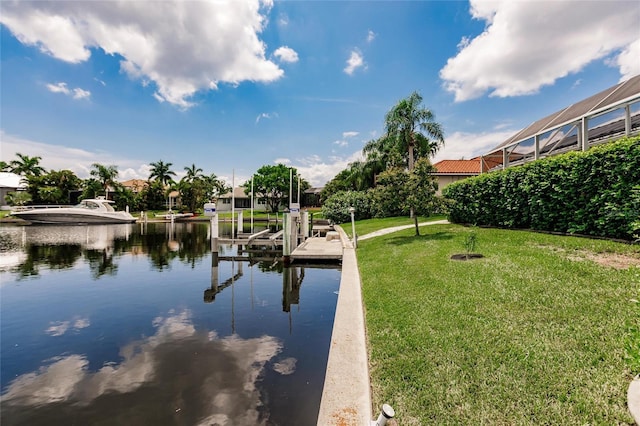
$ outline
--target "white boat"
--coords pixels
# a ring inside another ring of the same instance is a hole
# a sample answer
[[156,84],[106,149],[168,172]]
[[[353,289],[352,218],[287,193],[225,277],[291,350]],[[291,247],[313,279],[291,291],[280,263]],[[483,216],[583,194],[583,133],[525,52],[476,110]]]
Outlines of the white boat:
[[99,224],[122,223],[132,223],[137,220],[129,212],[117,211],[111,206],[114,202],[109,200],[97,198],[81,200],[81,203],[75,206],[28,206],[12,212],[11,215],[28,221],[33,223],[44,224]]

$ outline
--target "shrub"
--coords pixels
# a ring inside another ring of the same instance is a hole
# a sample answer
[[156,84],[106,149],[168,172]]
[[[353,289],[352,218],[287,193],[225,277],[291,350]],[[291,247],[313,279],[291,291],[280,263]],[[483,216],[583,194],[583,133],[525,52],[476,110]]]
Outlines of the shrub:
[[451,222],[514,228],[527,228],[550,231],[575,233],[632,240],[638,231],[638,219],[640,215],[640,137],[633,137],[594,147],[586,152],[574,152],[547,158],[520,166],[459,181],[443,189],[444,196],[452,200],[449,216]]
[[324,202],[322,209],[322,213],[324,217],[336,223],[344,223],[350,221],[351,217],[348,209],[352,206],[355,210],[354,215],[356,220],[367,219],[371,217],[370,208],[370,197],[367,192],[355,191],[339,191]]

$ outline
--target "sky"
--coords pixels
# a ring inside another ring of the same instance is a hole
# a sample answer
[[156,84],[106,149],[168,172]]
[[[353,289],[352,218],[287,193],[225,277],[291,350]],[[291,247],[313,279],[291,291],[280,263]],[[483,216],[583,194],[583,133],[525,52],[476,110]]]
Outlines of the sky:
[[402,99],[417,91],[445,131],[445,145],[432,160],[472,158],[489,151],[532,122],[640,73],[640,2],[611,0],[375,1],[170,0],[154,1],[26,1],[0,0],[0,160],[10,162],[19,154],[42,157],[40,163],[46,170],[68,169],[87,179],[93,163],[117,166],[120,180],[148,178],[151,162],[170,162],[179,179],[191,165],[238,185],[263,166],[281,163],[295,168],[313,186],[322,186],[352,162],[362,158],[362,146],[384,134],[384,115]]

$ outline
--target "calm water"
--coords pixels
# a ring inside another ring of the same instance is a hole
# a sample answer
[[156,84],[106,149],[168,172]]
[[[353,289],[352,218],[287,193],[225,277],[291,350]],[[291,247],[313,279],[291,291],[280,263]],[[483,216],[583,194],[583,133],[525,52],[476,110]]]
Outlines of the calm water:
[[[276,260],[279,255],[265,251],[238,254],[234,247],[223,246],[217,263],[211,253],[208,223],[151,223],[143,225],[45,226],[0,226],[1,368],[2,402],[0,416],[1,425],[315,425],[321,396],[340,278],[338,267],[315,268],[298,266],[284,269]],[[228,260],[237,255],[249,257],[251,261]]]

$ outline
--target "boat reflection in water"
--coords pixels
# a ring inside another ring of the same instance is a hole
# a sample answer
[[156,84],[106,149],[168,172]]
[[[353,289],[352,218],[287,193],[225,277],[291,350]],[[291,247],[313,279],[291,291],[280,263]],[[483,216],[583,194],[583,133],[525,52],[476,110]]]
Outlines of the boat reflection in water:
[[211,256],[207,223],[156,224],[77,227],[0,227],[0,253],[15,261],[0,271],[2,286],[1,358],[2,394],[0,421],[3,425],[97,424],[254,425],[288,425],[315,424],[323,385],[340,272],[337,267],[320,269],[296,267],[284,268],[275,255],[258,250],[254,253],[236,251],[235,247],[223,246],[219,256]]

